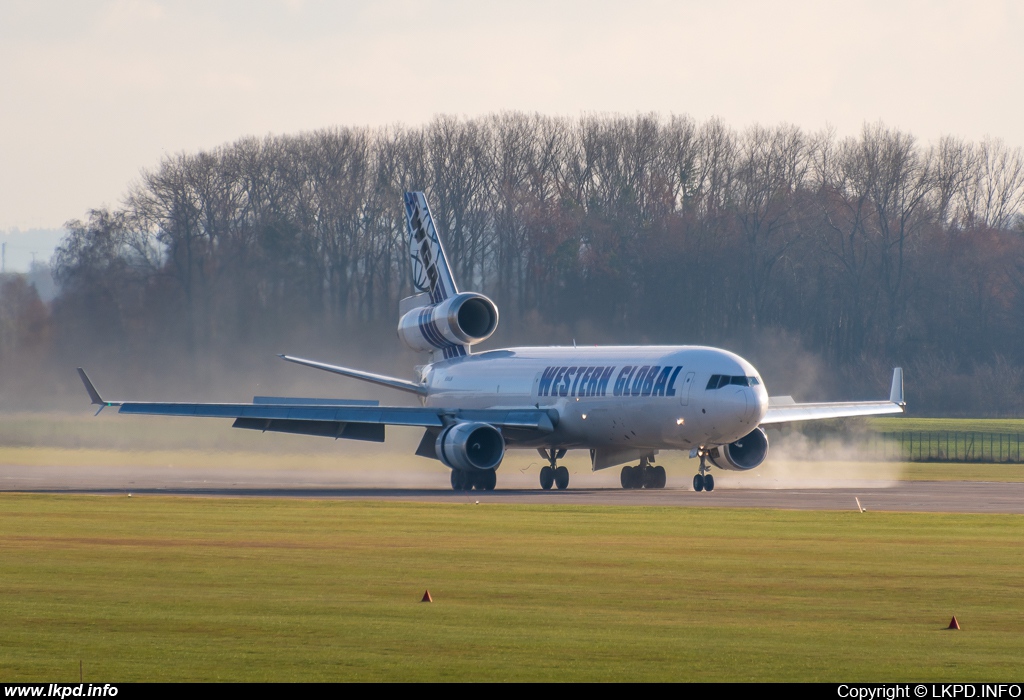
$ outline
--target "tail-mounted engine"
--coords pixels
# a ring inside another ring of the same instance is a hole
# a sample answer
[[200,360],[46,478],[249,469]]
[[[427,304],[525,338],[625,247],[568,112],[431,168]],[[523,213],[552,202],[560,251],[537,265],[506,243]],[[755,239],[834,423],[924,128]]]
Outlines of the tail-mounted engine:
[[437,456],[447,467],[464,471],[485,470],[494,470],[499,466],[504,456],[505,446],[504,440],[499,430],[490,424],[475,422],[460,422],[447,427],[438,435],[435,446]]
[[482,294],[468,292],[458,294],[437,304],[412,309],[403,315],[398,325],[398,333],[403,342],[413,350],[435,352],[448,348],[471,345],[481,342],[492,335],[498,323],[498,311],[495,303]]
[[717,447],[709,453],[708,458],[714,465],[724,470],[741,471],[752,469],[762,464],[768,454],[769,444],[764,430],[759,427],[744,437],[732,443]]

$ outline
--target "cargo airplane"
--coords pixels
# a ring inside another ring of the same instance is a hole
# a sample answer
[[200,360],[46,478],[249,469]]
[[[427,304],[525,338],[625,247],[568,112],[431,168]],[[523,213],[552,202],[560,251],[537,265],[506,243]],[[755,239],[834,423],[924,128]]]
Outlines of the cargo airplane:
[[377,401],[268,397],[255,397],[252,403],[179,403],[104,400],[82,369],[78,370],[94,405],[119,407],[119,413],[234,418],[233,428],[384,442],[386,425],[419,427],[424,431],[416,455],[437,460],[450,469],[450,486],[456,490],[493,490],[506,449],[535,448],[547,463],[538,474],[542,489],[567,489],[570,472],[558,463],[570,449],[588,450],[593,471],[622,465],[620,483],[626,489],[666,487],[666,471],[654,463],[659,450],[684,450],[700,462],[692,483],[695,491],[713,491],[715,482],[709,464],[724,470],[750,470],[763,463],[770,448],[764,425],[842,417],[902,413],[904,408],[902,369],[894,369],[889,400],[798,404],[790,397],[769,397],[760,374],[747,360],[723,349],[695,346],[522,347],[472,352],[472,347],[493,335],[499,320],[495,303],[479,292],[459,292],[423,192],[411,192],[404,195],[415,295],[400,301],[398,336],[411,349],[429,354],[429,362],[416,368],[415,379],[398,378],[286,355],[280,357],[290,362],[415,395],[420,407],[380,406]]

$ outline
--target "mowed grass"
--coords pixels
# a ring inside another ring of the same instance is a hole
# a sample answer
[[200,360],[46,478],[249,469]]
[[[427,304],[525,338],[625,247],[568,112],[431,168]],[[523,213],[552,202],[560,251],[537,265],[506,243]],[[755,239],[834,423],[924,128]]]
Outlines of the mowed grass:
[[[651,508],[411,504],[342,501],[2,495],[0,499],[0,676],[6,681],[76,681],[81,658],[86,681],[175,680],[467,680],[758,680],[1018,680],[1024,651],[1024,602],[1020,596],[1022,516]],[[944,631],[954,613],[964,629]],[[436,602],[418,602],[427,588]]]
[[904,481],[974,481],[997,482],[1024,482],[1024,464],[1010,463],[952,463],[910,462],[900,464],[900,479]]
[[1024,419],[983,419],[961,418],[917,418],[899,417],[887,418],[870,418],[865,420],[865,424],[872,430],[880,432],[970,432],[1012,434],[1024,434]]

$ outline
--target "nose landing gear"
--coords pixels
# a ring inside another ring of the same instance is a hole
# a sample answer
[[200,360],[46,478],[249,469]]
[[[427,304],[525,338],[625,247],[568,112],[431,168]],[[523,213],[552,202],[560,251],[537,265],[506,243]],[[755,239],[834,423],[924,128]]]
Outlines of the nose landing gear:
[[713,475],[707,472],[710,470],[706,463],[706,453],[702,448],[698,453],[700,461],[699,472],[693,477],[693,485],[694,491],[699,492],[703,491],[710,492],[714,490],[715,483]]
[[563,458],[568,450],[564,449],[558,449],[554,448],[548,449],[539,448],[538,453],[545,459],[549,460],[549,465],[542,468],[540,472],[540,485],[543,490],[549,490],[554,486],[559,490],[564,490],[568,487],[569,481],[569,473],[566,467],[557,465],[557,460]]

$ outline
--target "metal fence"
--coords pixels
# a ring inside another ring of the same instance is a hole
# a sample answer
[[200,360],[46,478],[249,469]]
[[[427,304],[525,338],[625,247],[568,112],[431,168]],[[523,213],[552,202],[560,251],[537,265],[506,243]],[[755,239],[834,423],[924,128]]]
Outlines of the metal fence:
[[877,459],[885,460],[923,462],[974,462],[997,463],[1024,463],[1024,449],[1022,445],[1024,434],[945,431],[900,431],[869,434],[863,446]]

